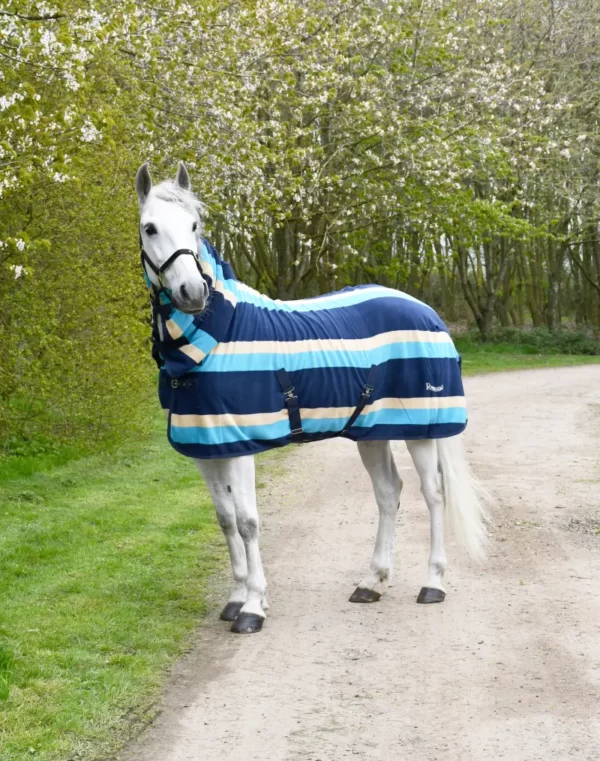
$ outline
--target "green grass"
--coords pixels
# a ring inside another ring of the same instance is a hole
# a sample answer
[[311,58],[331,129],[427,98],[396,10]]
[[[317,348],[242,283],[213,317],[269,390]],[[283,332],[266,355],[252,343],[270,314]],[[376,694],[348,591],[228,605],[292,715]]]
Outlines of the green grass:
[[584,332],[570,332],[563,330],[552,333],[544,329],[521,331],[505,329],[494,334],[489,342],[482,342],[473,334],[455,337],[454,342],[462,357],[463,374],[470,375],[507,370],[518,370],[600,363],[600,340]]
[[571,355],[537,355],[512,353],[499,353],[480,351],[482,352],[462,352],[462,369],[465,376],[508,370],[522,370],[546,367],[557,367],[590,364],[600,364],[600,357]]
[[[116,748],[150,709],[161,687],[166,666],[190,643],[190,636],[205,610],[209,577],[225,563],[224,547],[208,495],[191,461],[176,454],[167,443],[162,422],[149,443],[127,446],[115,456],[89,456],[55,467],[41,458],[42,472],[23,476],[13,462],[0,469],[0,755],[1,761],[98,759]],[[31,461],[23,471],[31,474]]]

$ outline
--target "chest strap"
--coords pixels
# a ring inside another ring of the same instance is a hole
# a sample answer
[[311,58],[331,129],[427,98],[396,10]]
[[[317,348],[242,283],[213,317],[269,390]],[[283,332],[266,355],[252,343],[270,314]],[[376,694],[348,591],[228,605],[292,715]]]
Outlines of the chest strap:
[[[292,443],[301,443],[305,441],[298,399],[290,376],[286,370],[282,368],[275,373],[282,390],[290,422]],[[330,436],[343,435],[348,432],[362,412],[371,397],[375,383],[375,378],[378,366],[374,364],[370,369],[367,378],[359,403],[342,429]]]

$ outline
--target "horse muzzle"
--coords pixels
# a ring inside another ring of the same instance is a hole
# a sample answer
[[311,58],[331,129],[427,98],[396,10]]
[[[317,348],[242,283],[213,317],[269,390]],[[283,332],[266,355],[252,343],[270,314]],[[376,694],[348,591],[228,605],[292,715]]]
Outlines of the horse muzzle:
[[177,309],[187,314],[198,314],[204,310],[208,301],[209,289],[206,282],[203,278],[196,282],[182,283],[177,289],[173,291],[173,298]]

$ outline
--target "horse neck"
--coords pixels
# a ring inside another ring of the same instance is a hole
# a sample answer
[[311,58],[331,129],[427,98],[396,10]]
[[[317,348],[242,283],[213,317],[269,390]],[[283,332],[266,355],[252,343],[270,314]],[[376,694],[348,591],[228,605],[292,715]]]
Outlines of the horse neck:
[[237,281],[232,269],[228,262],[224,261],[220,256],[217,250],[205,239],[201,238],[199,242],[199,256],[203,272],[209,277],[214,285],[218,281],[223,282],[229,280]]
[[246,302],[267,308],[276,301],[275,300],[237,279],[229,263],[222,259],[214,247],[203,238],[199,247],[202,271],[211,278],[212,287],[215,291],[224,293],[227,306],[224,305],[224,309],[231,319],[230,307],[233,306],[234,310],[237,303]]

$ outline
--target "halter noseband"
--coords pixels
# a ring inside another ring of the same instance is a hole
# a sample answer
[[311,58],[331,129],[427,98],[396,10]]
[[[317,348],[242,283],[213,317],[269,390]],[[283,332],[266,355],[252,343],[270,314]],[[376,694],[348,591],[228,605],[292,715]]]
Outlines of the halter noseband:
[[202,277],[204,277],[202,271],[200,259],[198,253],[190,249],[179,249],[172,254],[163,264],[157,267],[144,250],[140,233],[140,245],[142,266],[148,265],[152,271],[156,274],[159,284],[161,290],[165,291],[161,277],[170,265],[171,266],[180,255],[191,255],[195,260],[198,270]]

